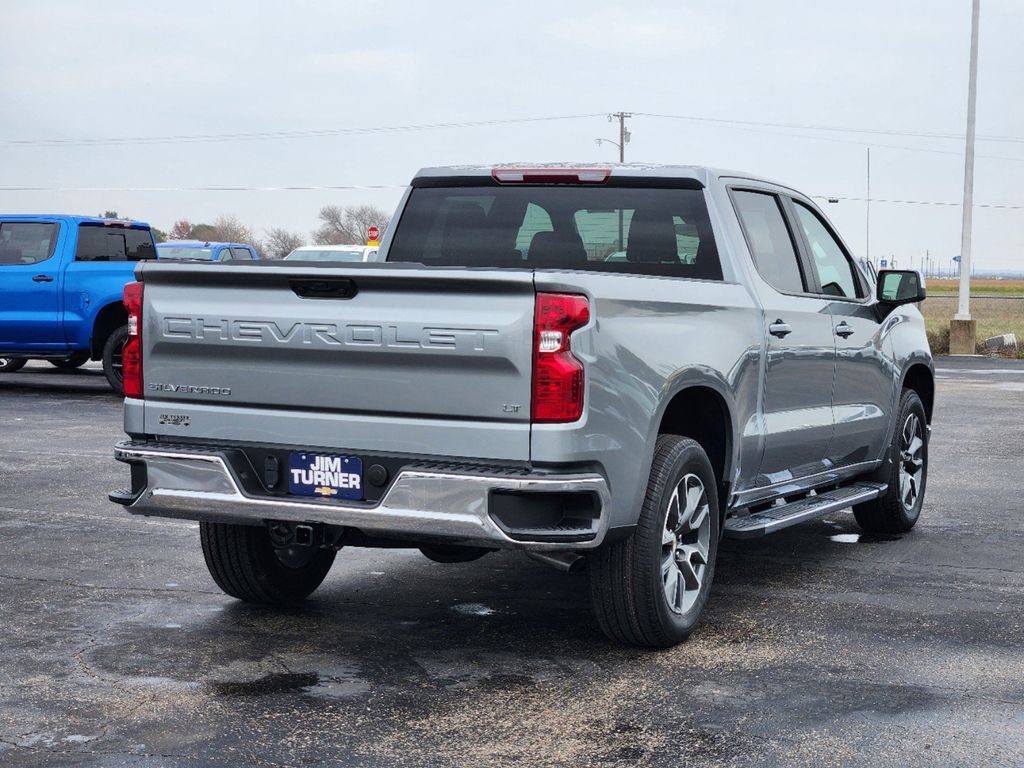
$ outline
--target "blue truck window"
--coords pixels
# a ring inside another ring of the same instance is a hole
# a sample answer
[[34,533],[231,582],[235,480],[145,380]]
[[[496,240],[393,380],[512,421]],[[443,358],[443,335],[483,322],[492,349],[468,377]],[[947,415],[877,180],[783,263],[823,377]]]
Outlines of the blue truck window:
[[28,265],[45,261],[53,255],[59,229],[57,223],[23,222],[2,222],[0,226],[0,266],[11,265]]
[[98,225],[82,224],[79,228],[79,234],[75,261],[135,261],[156,258],[156,253],[151,234],[148,230],[128,228],[115,228]]

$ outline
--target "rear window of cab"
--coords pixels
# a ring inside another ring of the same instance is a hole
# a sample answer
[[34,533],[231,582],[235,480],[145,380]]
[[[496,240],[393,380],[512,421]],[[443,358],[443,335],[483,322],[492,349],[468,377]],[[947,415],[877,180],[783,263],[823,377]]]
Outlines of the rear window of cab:
[[440,187],[416,187],[412,190],[395,231],[387,258],[388,262],[410,262],[436,266],[562,269],[673,276],[712,280],[722,280],[721,265],[702,189],[564,185],[540,185]]

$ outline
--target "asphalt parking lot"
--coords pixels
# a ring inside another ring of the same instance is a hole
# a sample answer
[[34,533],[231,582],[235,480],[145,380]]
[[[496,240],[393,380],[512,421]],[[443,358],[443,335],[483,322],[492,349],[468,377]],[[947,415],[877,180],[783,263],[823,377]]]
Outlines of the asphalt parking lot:
[[849,513],[797,527],[756,543],[725,542],[704,624],[688,643],[670,651],[650,652],[609,645],[589,615],[586,575],[564,575],[511,553],[467,564],[437,565],[414,551],[342,550],[324,587],[300,610],[277,612],[242,605],[220,594],[205,571],[195,524],[132,518],[105,499],[108,490],[124,484],[126,469],[111,459],[111,446],[120,436],[120,403],[95,367],[70,374],[39,363],[0,378],[0,531],[8,543],[0,574],[0,766],[402,765],[1017,766],[1024,764],[1024,550],[1020,482],[1024,445],[1024,367],[1012,361],[937,361],[940,374],[929,483],[922,521],[910,535],[891,539],[862,538]]

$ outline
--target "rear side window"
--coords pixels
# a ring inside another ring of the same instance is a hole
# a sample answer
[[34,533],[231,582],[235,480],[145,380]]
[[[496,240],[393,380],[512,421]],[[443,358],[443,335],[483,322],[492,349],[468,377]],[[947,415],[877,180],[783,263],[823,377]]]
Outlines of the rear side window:
[[25,222],[1,222],[0,227],[0,267],[14,265],[30,265],[45,261],[53,256],[60,225],[53,223]]
[[735,190],[731,194],[757,270],[768,283],[778,290],[787,293],[804,293],[806,289],[793,240],[784,219],[778,198],[774,194]]
[[832,296],[851,298],[856,298],[861,295],[854,272],[854,266],[852,261],[818,215],[808,207],[798,201],[794,201],[794,206],[800,226],[803,231],[821,287],[822,293]]
[[722,280],[722,271],[702,189],[556,185],[521,185],[466,187],[414,187],[398,223],[387,258],[391,262],[410,262],[440,266],[569,269],[663,275],[716,280]]
[[135,261],[156,258],[156,252],[151,233],[148,229],[143,229],[84,224],[79,226],[75,261]]
[[242,248],[230,248],[231,252],[234,259],[239,260],[251,260],[254,258],[252,254],[248,249]]

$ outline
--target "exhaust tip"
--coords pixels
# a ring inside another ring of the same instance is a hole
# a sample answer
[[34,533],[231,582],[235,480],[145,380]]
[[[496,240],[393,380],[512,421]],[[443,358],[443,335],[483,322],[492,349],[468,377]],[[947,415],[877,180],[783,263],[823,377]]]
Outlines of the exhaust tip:
[[581,572],[585,568],[586,560],[580,553],[570,551],[566,552],[557,551],[551,552],[527,550],[526,555],[532,559],[566,573],[572,574]]

